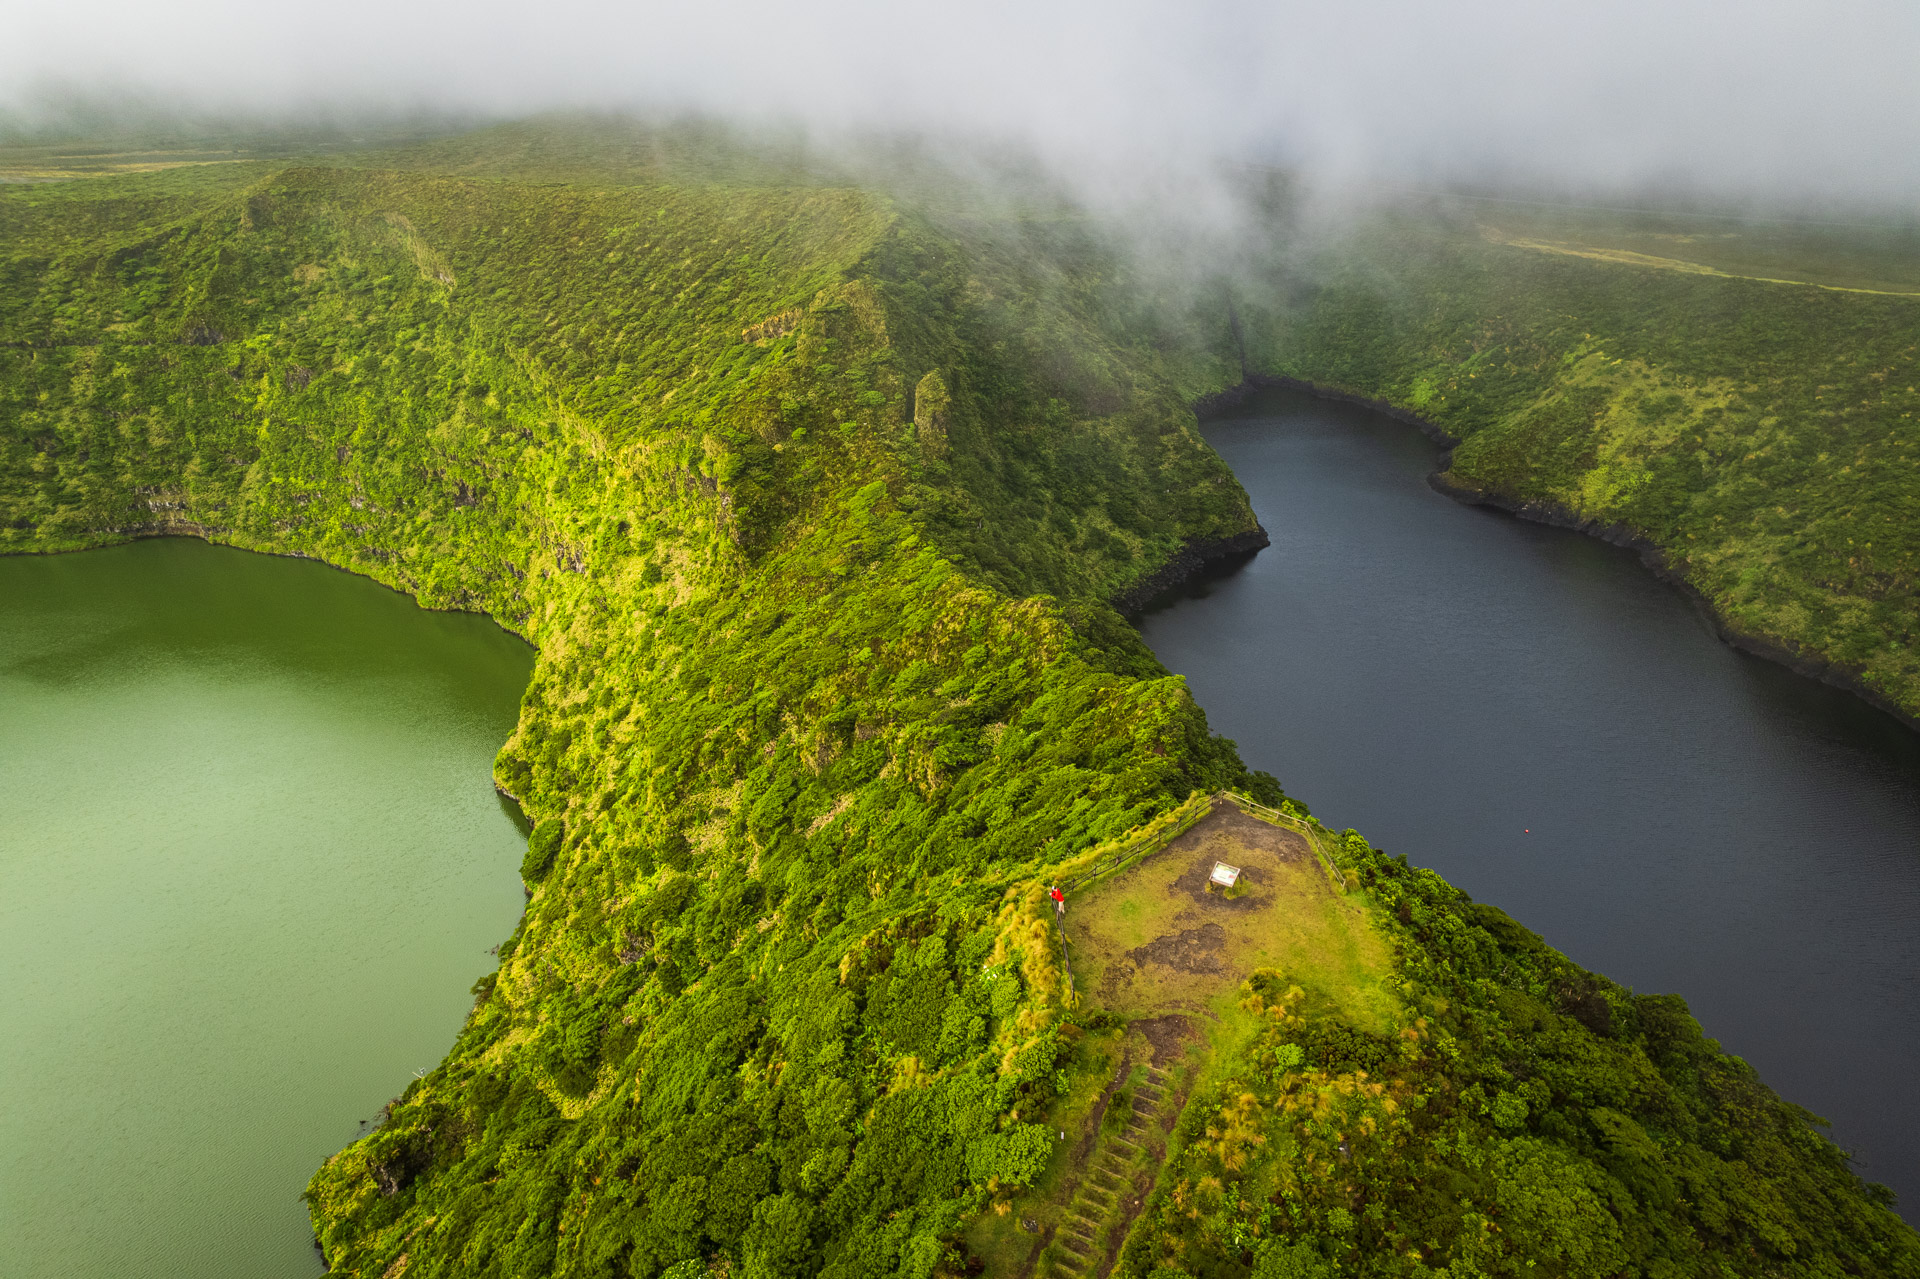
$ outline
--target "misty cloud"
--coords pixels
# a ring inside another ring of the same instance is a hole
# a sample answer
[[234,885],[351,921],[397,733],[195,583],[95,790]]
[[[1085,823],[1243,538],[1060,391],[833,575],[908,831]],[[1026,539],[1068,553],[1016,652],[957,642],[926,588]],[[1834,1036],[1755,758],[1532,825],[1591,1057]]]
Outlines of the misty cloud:
[[343,0],[285,5],[253,0],[67,0],[61,4],[0,0],[0,102],[26,109],[60,94],[128,93],[202,109],[284,112],[421,108],[509,115],[559,107],[704,110],[749,121],[798,120],[818,130],[930,128],[1017,139],[1122,186],[1143,166],[1262,159],[1349,181],[1504,180],[1608,190],[1672,184],[1733,194],[1892,200],[1911,205],[1920,195],[1920,11],[1910,0],[1629,0],[1596,6],[1521,0],[1192,3],[1158,0],[902,4],[720,0],[698,5]]

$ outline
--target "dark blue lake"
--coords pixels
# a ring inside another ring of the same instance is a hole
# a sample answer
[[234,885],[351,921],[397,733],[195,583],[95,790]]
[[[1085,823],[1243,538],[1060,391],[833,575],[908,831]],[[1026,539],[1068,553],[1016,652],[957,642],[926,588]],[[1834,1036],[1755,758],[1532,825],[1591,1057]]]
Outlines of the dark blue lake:
[[1909,1219],[1920,1209],[1920,736],[1852,696],[1724,646],[1698,607],[1618,547],[1449,500],[1426,485],[1439,453],[1415,428],[1360,408],[1277,391],[1205,432],[1242,480],[1274,544],[1245,564],[1161,602],[1140,620],[1143,635],[1169,668],[1184,675],[1215,726],[1331,826],[1349,826],[1518,918],[1576,961],[1643,992],[1681,992],[1710,1035],[1753,1064],[1778,1092],[1826,1118],[1864,1176],[1893,1186]]

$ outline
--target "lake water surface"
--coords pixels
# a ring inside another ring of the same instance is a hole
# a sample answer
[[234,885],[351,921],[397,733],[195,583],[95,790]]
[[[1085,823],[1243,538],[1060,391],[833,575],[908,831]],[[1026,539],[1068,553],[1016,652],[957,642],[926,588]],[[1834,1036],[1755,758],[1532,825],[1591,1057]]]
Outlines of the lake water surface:
[[1681,992],[1705,1027],[1786,1097],[1826,1117],[1863,1175],[1894,1187],[1909,1221],[1920,1211],[1920,736],[1851,696],[1725,646],[1697,606],[1618,547],[1446,499],[1426,485],[1438,451],[1411,426],[1356,407],[1277,392],[1205,432],[1245,485],[1274,544],[1247,563],[1160,604],[1140,620],[1144,636],[1169,668],[1184,675],[1215,726],[1331,826],[1350,827],[1510,913],[1578,962],[1643,992]]
[[320,1272],[300,1194],[312,1173],[411,1079],[445,1055],[471,1001],[467,988],[496,963],[487,950],[511,933],[523,904],[517,870],[525,839],[490,787],[490,759],[512,728],[533,657],[530,648],[479,617],[424,612],[404,596],[318,564],[167,538],[75,555],[0,558],[0,1121],[0,1272],[11,1279],[284,1276]]

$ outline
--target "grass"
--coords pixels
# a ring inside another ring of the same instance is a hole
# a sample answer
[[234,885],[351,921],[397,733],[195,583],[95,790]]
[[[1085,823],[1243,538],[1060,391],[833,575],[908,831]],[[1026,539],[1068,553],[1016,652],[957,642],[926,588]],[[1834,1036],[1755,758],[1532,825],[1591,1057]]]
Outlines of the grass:
[[[1080,1272],[1054,1239],[1098,1165],[1133,1188],[1124,1201],[1098,1215],[1098,1254],[1116,1250],[1176,1140],[1171,1133],[1186,1097],[1242,1068],[1241,1052],[1268,1023],[1259,1011],[1243,1007],[1244,982],[1257,971],[1278,972],[1303,988],[1316,1015],[1343,1020],[1370,1034],[1389,1035],[1405,1016],[1391,986],[1392,956],[1361,893],[1340,891],[1306,836],[1250,816],[1229,802],[1216,799],[1211,813],[1156,851],[1072,898],[1066,921],[1082,1020],[1106,1028],[1086,1033],[1065,1075],[1066,1090],[1045,1117],[1060,1138],[1045,1172],[1026,1194],[1002,1199],[968,1231],[967,1246],[993,1276]],[[1208,891],[1205,881],[1216,860],[1241,867],[1235,892]],[[1156,1136],[1129,1150],[1124,1137],[1137,1118]]]
[[1920,296],[1920,290],[1875,288],[1827,283],[1811,279],[1765,276],[1724,270],[1697,261],[1656,255],[1637,251],[1578,243],[1552,242],[1515,237],[1506,237],[1493,231],[1495,242],[1521,249],[1585,258],[1597,261],[1765,283],[1821,288],[1836,291],[1907,297]]
[[1845,291],[1903,294],[1920,293],[1920,229],[1895,225],[1832,225],[1810,222],[1772,222],[1700,215],[1495,204],[1473,209],[1473,221],[1486,239],[1538,250],[1574,252],[1597,259],[1780,283],[1798,283]]
[[[1302,834],[1278,829],[1220,803],[1212,814],[1158,853],[1070,904],[1067,922],[1078,990],[1094,1005],[1132,1019],[1177,1014],[1237,1027],[1239,982],[1257,969],[1278,969],[1362,1028],[1383,1033],[1395,1024],[1398,1007],[1384,981],[1391,957],[1358,898],[1337,892]],[[1242,867],[1238,896],[1205,889],[1207,874],[1217,860]]]

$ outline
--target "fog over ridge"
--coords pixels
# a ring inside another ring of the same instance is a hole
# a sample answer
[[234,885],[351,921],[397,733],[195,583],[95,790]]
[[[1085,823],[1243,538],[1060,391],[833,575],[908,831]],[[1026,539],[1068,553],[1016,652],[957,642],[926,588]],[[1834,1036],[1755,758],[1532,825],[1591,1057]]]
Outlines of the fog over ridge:
[[931,127],[1013,138],[1114,181],[1137,166],[1257,159],[1298,167],[1332,181],[1514,181],[1604,191],[1672,184],[1731,195],[1920,204],[1920,7],[1909,0],[1621,0],[1599,7],[1507,0],[1354,0],[1350,3],[1145,0],[883,4],[865,0],[715,0],[698,6],[563,0],[538,5],[491,0],[345,0],[269,5],[253,0],[183,0],[162,6],[118,0],[0,0],[0,105],[31,114],[64,97],[120,93],[212,111],[442,110],[502,117],[555,108],[694,109],[744,121],[797,120],[817,130]]

